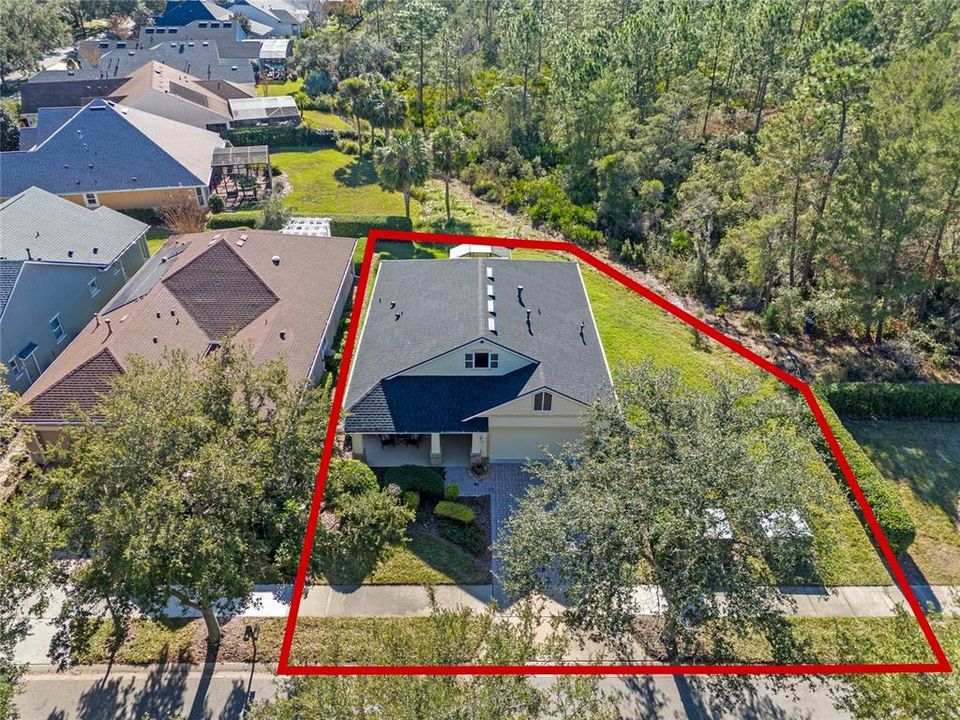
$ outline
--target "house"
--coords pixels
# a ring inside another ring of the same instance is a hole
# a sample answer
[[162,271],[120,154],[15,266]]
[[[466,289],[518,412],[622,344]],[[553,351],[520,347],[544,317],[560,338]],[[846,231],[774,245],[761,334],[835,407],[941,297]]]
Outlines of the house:
[[259,23],[267,26],[271,29],[269,35],[274,37],[285,36],[300,36],[302,26],[308,20],[308,12],[284,0],[238,0],[229,7],[229,12],[242,15],[254,23]]
[[122,105],[197,127],[218,132],[238,126],[291,123],[300,124],[300,113],[292,96],[244,97],[226,100],[203,86],[196,78],[159,63],[151,62],[136,70],[124,85],[117,89],[110,99]]
[[215,151],[225,147],[225,141],[214,133],[100,99],[72,111],[51,108],[52,121],[45,122],[46,109],[41,109],[38,115],[38,137],[30,149],[0,154],[0,199],[9,198],[35,186],[87,207],[107,206],[114,209],[151,208],[190,203],[205,206],[208,199]]
[[159,362],[167,350],[178,349],[199,357],[216,349],[228,333],[235,332],[235,340],[248,348],[255,363],[282,358],[293,382],[317,381],[324,369],[325,357],[331,353],[338,324],[353,287],[353,255],[356,243],[354,239],[292,236],[273,231],[235,230],[184,235],[167,242],[63,351],[21,399],[31,410],[21,419],[35,429],[41,445],[54,440],[63,426],[77,421],[74,408],[92,411],[113,377],[125,371],[132,356]]
[[375,466],[411,463],[407,444],[421,450],[415,462],[460,466],[480,462],[516,462],[537,458],[580,436],[585,412],[598,396],[611,392],[612,381],[578,265],[572,262],[522,261],[498,258],[382,261],[372,292],[345,399],[345,430],[351,438],[353,453]]
[[232,19],[233,12],[211,0],[168,0],[162,14],[154,17],[153,24],[159,26],[183,26],[196,21],[228,21]]
[[13,390],[21,394],[29,388],[90,320],[141,267],[149,256],[146,240],[147,225],[106,207],[88,209],[32,186],[0,205],[0,356],[7,369],[7,380]]
[[138,69],[111,95],[110,99],[126,107],[133,108],[182,123],[216,132],[230,127],[231,117],[229,101],[225,100],[203,86],[192,76],[152,60]]

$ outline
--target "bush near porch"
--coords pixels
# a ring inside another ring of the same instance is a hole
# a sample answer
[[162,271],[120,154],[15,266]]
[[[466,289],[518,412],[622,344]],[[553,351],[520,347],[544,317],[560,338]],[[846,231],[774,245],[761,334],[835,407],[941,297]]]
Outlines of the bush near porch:
[[436,499],[444,498],[444,482],[442,476],[436,472],[426,467],[410,465],[387,468],[384,477],[384,481],[387,485],[394,484],[400,487],[404,491],[415,491],[424,496]]

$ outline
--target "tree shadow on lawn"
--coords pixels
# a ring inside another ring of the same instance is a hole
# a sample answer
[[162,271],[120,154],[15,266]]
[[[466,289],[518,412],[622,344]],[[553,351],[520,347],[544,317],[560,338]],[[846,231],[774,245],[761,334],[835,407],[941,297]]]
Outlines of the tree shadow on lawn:
[[378,177],[372,161],[365,157],[356,159],[348,165],[339,168],[334,171],[334,178],[342,185],[348,187],[357,187],[369,185],[374,185],[378,183]]
[[454,245],[444,244],[425,244],[401,241],[377,241],[377,251],[383,259],[405,260],[414,259],[437,259],[447,256],[449,249]]
[[466,220],[454,217],[448,221],[444,215],[427,221],[421,221],[422,230],[429,232],[463,235],[475,235],[476,233],[474,224]]

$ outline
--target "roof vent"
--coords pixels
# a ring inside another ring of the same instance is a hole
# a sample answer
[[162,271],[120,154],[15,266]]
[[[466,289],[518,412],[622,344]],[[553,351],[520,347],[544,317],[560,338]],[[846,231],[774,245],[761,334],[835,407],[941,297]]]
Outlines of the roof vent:
[[68,250],[67,254],[69,258],[72,258],[74,254],[74,251],[72,250]]
[[273,265],[278,266],[279,266],[280,262],[281,259],[279,255],[276,255],[271,258]]
[[248,239],[248,234],[244,233],[239,236],[239,238],[240,240],[245,241]]
[[496,323],[496,319],[491,316],[488,320],[488,331],[495,333],[497,332]]
[[525,286],[519,285],[517,287],[517,295],[518,301],[522,307],[524,303],[522,295],[524,287]]
[[495,280],[494,279],[494,275],[493,268],[488,266],[487,268],[486,266],[486,277],[491,281]]
[[157,336],[153,336],[152,340],[154,344],[157,344],[158,342],[158,338]]
[[92,251],[94,255],[98,254],[99,249],[98,247],[94,247],[93,246]]
[[280,330],[279,335],[280,340],[285,340],[286,338],[286,331],[281,331]]
[[495,300],[491,299],[487,301],[487,308],[488,312],[492,314],[495,313]]
[[492,284],[487,284],[486,288],[487,294],[490,298],[495,296],[495,292],[494,287]]

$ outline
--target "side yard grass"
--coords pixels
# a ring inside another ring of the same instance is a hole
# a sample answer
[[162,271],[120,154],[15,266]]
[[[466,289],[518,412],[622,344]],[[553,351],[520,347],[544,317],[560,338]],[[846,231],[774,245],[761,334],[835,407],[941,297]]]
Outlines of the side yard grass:
[[147,232],[146,238],[150,256],[154,255],[159,248],[163,246],[172,233],[168,228],[153,226]]
[[353,130],[353,126],[341,117],[333,113],[329,113],[312,110],[305,110],[303,113],[303,122],[312,128],[320,130],[327,129],[337,131],[348,131]]
[[917,537],[907,553],[930,584],[960,584],[960,468],[960,423],[879,420],[875,421],[847,421],[843,424],[857,440],[883,475],[897,484],[903,503],[917,527]]

